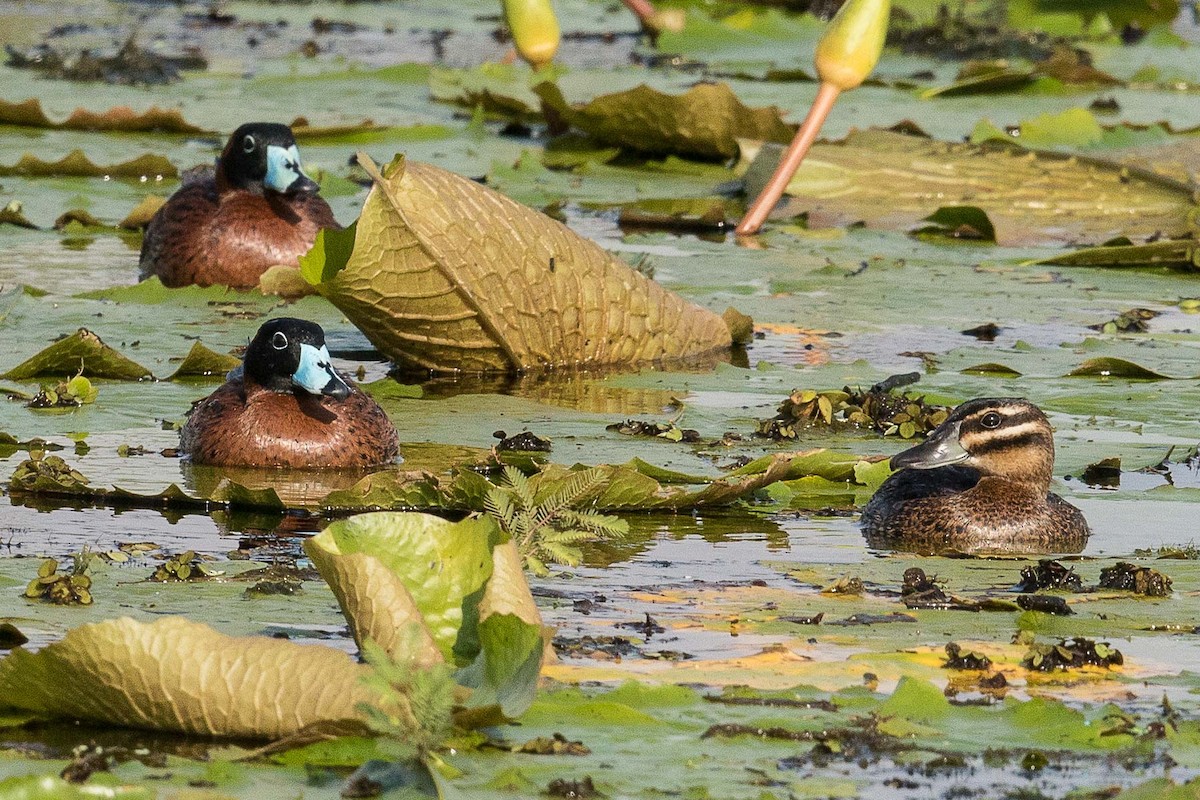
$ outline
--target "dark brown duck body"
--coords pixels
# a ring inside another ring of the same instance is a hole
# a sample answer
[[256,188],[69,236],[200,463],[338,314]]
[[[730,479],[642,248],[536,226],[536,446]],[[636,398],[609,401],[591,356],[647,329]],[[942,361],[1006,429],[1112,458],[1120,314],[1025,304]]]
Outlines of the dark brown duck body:
[[1024,553],[1081,552],[1090,532],[1081,511],[1049,491],[1054,453],[1051,427],[1041,410],[1024,399],[977,399],[960,405],[925,442],[892,458],[892,466],[901,470],[888,479],[863,510],[862,528],[871,546],[931,553],[947,551]]
[[167,287],[220,284],[242,289],[255,287],[263,271],[276,264],[295,264],[310,249],[320,228],[339,228],[328,204],[316,193],[317,185],[303,174],[291,130],[282,125],[255,123],[240,127],[231,138],[211,174],[191,179],[156,212],[147,228],[140,256],[141,279],[157,275]]
[[330,367],[321,327],[299,320],[281,319],[264,324],[248,349],[242,374],[234,377],[194,407],[180,433],[181,450],[196,463],[223,466],[314,468],[363,468],[392,463],[398,456],[397,432],[380,405]]

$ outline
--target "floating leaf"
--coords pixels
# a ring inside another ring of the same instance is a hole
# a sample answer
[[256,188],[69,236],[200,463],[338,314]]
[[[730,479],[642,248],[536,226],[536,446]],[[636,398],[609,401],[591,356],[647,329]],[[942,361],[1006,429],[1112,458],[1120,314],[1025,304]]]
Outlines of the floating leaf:
[[63,122],[54,122],[45,115],[38,100],[31,98],[19,103],[12,103],[0,99],[0,124],[16,126],[87,131],[148,132],[180,133],[184,134],[205,133],[204,129],[186,122],[177,109],[162,109],[155,106],[140,114],[125,106],[114,107],[104,112],[94,112],[78,108]]
[[555,84],[543,83],[533,89],[548,107],[574,127],[588,134],[598,142],[650,154],[673,154],[711,159],[730,159],[738,154],[737,139],[741,138],[784,143],[793,139],[795,128],[782,120],[780,109],[775,107],[752,109],[741,103],[726,83],[696,85],[681,95],[669,95],[644,85],[622,92],[598,97],[583,105],[570,105]]
[[11,707],[50,715],[127,726],[202,735],[278,738],[317,722],[357,718],[356,705],[374,699],[359,679],[368,671],[341,650],[262,637],[229,637],[207,626],[178,617],[166,617],[148,625],[126,617],[78,627],[36,654],[17,648],[0,662],[0,696]]
[[1163,240],[1145,244],[1087,248],[1062,255],[1040,260],[1035,263],[1059,266],[1118,267],[1166,267],[1188,270],[1200,270],[1200,245],[1193,239]]
[[218,376],[223,378],[228,372],[241,365],[241,360],[232,355],[218,353],[205,346],[200,341],[195,341],[177,369],[169,376],[167,380],[176,380],[183,377],[210,376]]
[[918,96],[922,99],[931,99],[941,97],[952,97],[983,94],[996,94],[1016,91],[1024,88],[1033,83],[1035,76],[1033,70],[1001,68],[961,77],[951,84],[922,91]]
[[912,232],[919,236],[931,236],[969,241],[995,242],[995,228],[985,212],[976,206],[942,206],[922,221],[933,223]]
[[31,154],[25,154],[15,165],[9,166],[0,165],[0,176],[11,175],[29,177],[114,177],[138,180],[158,180],[178,177],[178,172],[171,162],[162,156],[146,154],[122,163],[106,166],[96,165],[78,148],[56,162],[47,162]]
[[1006,365],[995,362],[988,362],[967,367],[961,370],[962,374],[985,375],[989,375],[1003,377],[1020,377],[1022,373]]
[[1127,360],[1113,357],[1099,357],[1086,360],[1078,367],[1070,371],[1065,377],[1108,377],[1123,378],[1133,380],[1168,380],[1169,376],[1159,373]]
[[152,194],[145,197],[118,223],[118,227],[129,230],[136,230],[145,228],[158,210],[165,204],[167,198]]
[[401,365],[439,371],[513,371],[584,365],[626,364],[691,357],[730,346],[730,333],[722,319],[666,290],[560,224],[478,184],[432,166],[397,158],[376,181],[357,223],[342,232],[322,231],[312,251],[302,259],[303,276],[360,328],[384,355]]
[[[307,542],[305,550],[332,585],[358,641],[369,637],[385,648],[414,610],[423,620],[431,640],[446,657],[451,655],[463,621],[464,598],[482,588],[492,574],[491,540],[496,534],[495,524],[486,517],[456,523],[426,514],[406,513],[364,514],[335,522]],[[395,611],[380,612],[374,608],[377,602],[386,610],[391,600],[379,601],[366,587],[375,587],[387,598],[410,595],[412,607],[394,606]]]
[[0,225],[7,224],[29,229],[37,229],[37,226],[27,219],[22,210],[22,204],[18,201],[9,201],[3,208],[0,208]]
[[108,346],[94,333],[81,327],[77,332],[53,344],[0,376],[9,380],[27,380],[32,378],[79,374],[89,377],[122,380],[140,380],[152,378],[150,371],[127,358]]
[[293,299],[308,295],[315,294],[315,290],[303,277],[299,269],[294,264],[276,264],[265,270],[259,279],[258,288],[262,294],[279,296],[289,299]]
[[[934,205],[972,205],[982,210],[994,225],[997,242],[1002,245],[1041,244],[1054,242],[1105,241],[1117,235],[1148,236],[1160,232],[1178,236],[1190,230],[1188,216],[1192,208],[1191,187],[1126,166],[1078,157],[1028,151],[1006,146],[981,146],[936,141],[882,130],[855,132],[839,143],[817,143],[790,183],[786,192],[797,198],[793,213],[807,209],[811,221],[818,213],[826,224],[863,222],[872,227],[906,231],[932,212]],[[742,143],[747,195],[756,196],[778,162],[779,148]]]
[[530,73],[505,64],[486,64],[471,70],[434,68],[429,71],[430,96],[434,101],[450,103],[506,117],[529,121],[541,120],[540,101],[529,86]]

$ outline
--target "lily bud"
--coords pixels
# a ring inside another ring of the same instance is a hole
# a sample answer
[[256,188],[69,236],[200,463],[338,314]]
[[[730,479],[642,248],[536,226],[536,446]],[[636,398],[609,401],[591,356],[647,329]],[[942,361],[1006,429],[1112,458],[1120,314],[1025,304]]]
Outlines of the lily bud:
[[537,69],[550,64],[556,54],[560,41],[560,28],[550,0],[503,0],[503,4],[506,22],[512,34],[515,47],[520,56]]
[[847,0],[829,24],[816,49],[815,64],[821,82],[832,85],[843,91],[857,87],[868,77],[880,58],[886,37],[890,13],[890,0]]

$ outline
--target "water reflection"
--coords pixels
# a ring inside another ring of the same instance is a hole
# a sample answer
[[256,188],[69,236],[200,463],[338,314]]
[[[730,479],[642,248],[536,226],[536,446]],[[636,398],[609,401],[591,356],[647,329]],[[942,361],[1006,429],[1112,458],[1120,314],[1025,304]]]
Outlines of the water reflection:
[[752,543],[751,551],[760,556],[764,549],[768,552],[785,552],[790,549],[789,534],[774,518],[763,515],[728,512],[709,512],[704,514],[647,514],[626,516],[630,526],[629,536],[623,541],[591,544],[584,546],[584,566],[595,568],[605,568],[624,562],[639,560],[653,552],[660,542],[665,540],[681,542],[695,537],[711,544]]

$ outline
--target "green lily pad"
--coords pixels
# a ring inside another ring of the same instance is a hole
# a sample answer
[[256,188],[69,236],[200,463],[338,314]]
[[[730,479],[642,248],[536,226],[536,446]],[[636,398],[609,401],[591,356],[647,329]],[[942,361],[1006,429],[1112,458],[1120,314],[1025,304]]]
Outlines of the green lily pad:
[[150,371],[122,355],[107,345],[94,333],[81,327],[77,332],[59,341],[7,371],[0,377],[10,380],[27,380],[35,378],[80,374],[88,377],[138,381],[152,378]]
[[56,162],[48,162],[28,153],[12,166],[0,165],[0,176],[53,177],[116,177],[129,180],[158,180],[176,178],[179,172],[168,160],[161,156],[148,154],[114,165],[96,165],[80,150],[75,150]]
[[1135,380],[1170,380],[1170,376],[1165,375],[1132,362],[1123,359],[1110,357],[1100,357],[1089,359],[1076,368],[1067,373],[1066,377],[1111,377]]
[[544,103],[573,127],[587,134],[598,142],[646,154],[671,154],[710,159],[730,159],[738,154],[738,138],[788,143],[794,135],[796,129],[783,121],[778,107],[751,109],[740,102],[726,83],[699,84],[681,95],[669,95],[645,85],[624,92],[598,97],[583,105],[569,105],[558,86],[544,82],[533,89]]
[[187,354],[174,372],[169,376],[167,380],[175,380],[186,377],[218,377],[223,379],[227,373],[241,365],[241,360],[234,356],[227,354],[218,353],[206,347],[199,341],[195,341]]

